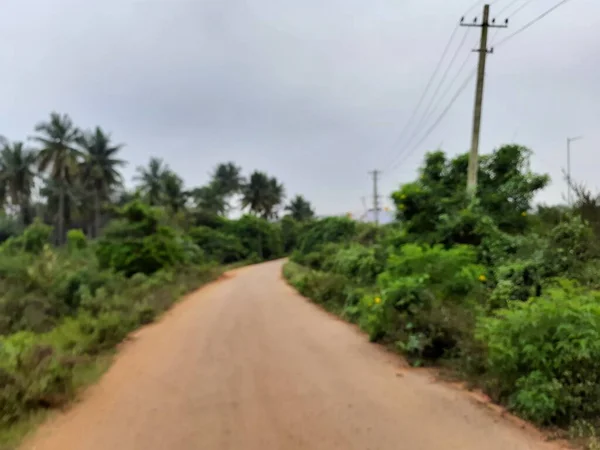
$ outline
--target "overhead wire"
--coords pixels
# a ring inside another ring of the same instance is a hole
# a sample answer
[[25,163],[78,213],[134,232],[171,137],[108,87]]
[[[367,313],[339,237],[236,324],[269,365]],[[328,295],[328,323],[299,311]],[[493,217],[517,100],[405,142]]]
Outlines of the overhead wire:
[[401,163],[410,157],[414,152],[431,134],[437,127],[450,110],[460,95],[467,87],[476,74],[476,69],[474,69],[455,93],[454,95],[448,104],[432,125],[426,132],[422,138],[407,152],[405,152],[403,159],[400,159],[388,169],[388,173],[392,171]]
[[392,146],[392,151],[403,141],[407,131],[411,126],[421,107],[442,65],[454,39],[458,31],[459,27],[457,25],[453,30],[445,46],[441,56],[438,61],[435,68],[426,85],[418,101],[416,106],[410,116],[409,119],[402,129],[398,138],[397,138]]
[[[505,18],[507,19],[511,19],[524,9],[527,6],[531,4],[532,0],[525,0],[518,8],[513,11],[508,13]],[[496,28],[490,40],[490,47],[493,48],[496,41],[496,39],[501,28]],[[498,18],[502,14],[509,8],[505,7],[499,12],[493,15]],[[509,5],[511,6],[517,2],[513,2]]]
[[[450,61],[438,83],[436,88],[429,102],[408,141],[404,145],[404,147],[409,147],[417,135],[422,131],[422,127],[426,124],[426,120],[429,116],[433,105],[437,99],[438,94],[443,86],[450,71],[460,52],[463,48],[467,38],[469,30],[467,28],[464,34]],[[401,157],[401,153],[400,155],[397,157]]]
[[542,19],[557,9],[561,6],[567,3],[572,0],[563,0],[544,12],[533,19],[503,39],[496,45],[496,47],[500,46],[529,28]]

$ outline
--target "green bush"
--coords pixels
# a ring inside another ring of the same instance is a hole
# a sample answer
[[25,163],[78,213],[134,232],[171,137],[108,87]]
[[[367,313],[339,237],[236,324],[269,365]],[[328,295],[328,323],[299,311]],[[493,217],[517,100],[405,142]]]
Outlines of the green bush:
[[21,251],[36,254],[40,253],[44,248],[46,246],[50,244],[53,231],[53,228],[45,224],[38,220],[37,219],[34,223],[26,228],[21,235],[15,237],[11,237],[2,244],[2,250],[9,252],[19,252]]
[[512,409],[529,419],[542,424],[563,423],[579,419],[595,418],[600,412],[600,292],[588,292],[563,282],[563,286],[549,289],[541,297],[532,299],[527,302],[512,302],[507,309],[499,310],[494,317],[481,317],[477,330],[477,337],[487,346],[487,358],[488,386],[495,398],[508,403]]
[[236,236],[240,240],[247,255],[256,254],[262,260],[269,260],[281,257],[284,253],[282,236],[279,224],[273,223],[261,218],[249,215],[245,215],[236,221],[230,221],[223,231]]
[[202,249],[208,257],[218,262],[227,264],[243,260],[248,255],[241,242],[235,235],[225,233],[205,226],[192,228],[189,232],[189,234],[194,243]]
[[435,359],[446,355],[459,346],[463,340],[469,340],[476,315],[484,303],[486,291],[486,273],[484,268],[476,263],[477,256],[474,248],[467,246],[458,246],[448,249],[438,246],[420,246],[413,244],[408,244],[393,252],[388,257],[386,270],[378,278],[377,285],[381,294],[381,302],[377,308],[378,313],[374,315],[369,313],[367,318],[372,330],[368,330],[374,340],[378,338],[395,343],[410,355],[420,358]]
[[378,247],[367,247],[357,244],[353,244],[348,247],[339,249],[335,252],[331,253],[326,268],[331,272],[343,275],[357,284],[362,285],[368,285],[374,283],[378,274],[383,270],[385,259],[385,253]]
[[84,249],[87,245],[87,240],[85,235],[83,231],[79,229],[75,229],[67,231],[67,246],[70,251],[75,251]]
[[174,229],[160,224],[160,213],[154,209],[136,201],[120,209],[118,213],[121,218],[110,223],[105,230],[103,236],[95,245],[97,257],[102,267],[116,270],[130,276],[138,273],[151,274],[165,267],[172,267],[185,263],[189,256],[183,241]]
[[351,242],[349,241],[357,235],[357,223],[349,218],[335,217],[328,217],[307,224],[299,239],[298,249],[302,254],[306,254],[320,250],[323,245],[332,243]]

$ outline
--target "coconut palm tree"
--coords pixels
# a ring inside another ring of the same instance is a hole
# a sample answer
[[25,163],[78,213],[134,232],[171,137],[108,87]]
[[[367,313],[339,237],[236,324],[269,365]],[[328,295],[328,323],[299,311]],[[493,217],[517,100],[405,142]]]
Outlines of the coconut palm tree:
[[123,160],[116,158],[117,154],[124,145],[116,145],[111,143],[110,136],[104,132],[101,128],[97,127],[93,131],[84,133],[81,137],[79,143],[84,151],[84,159],[80,167],[82,185],[92,194],[93,203],[94,229],[94,236],[98,235],[100,228],[101,208],[102,202],[107,201],[116,188],[122,185],[122,176],[118,169],[126,164]]
[[310,202],[308,202],[302,195],[296,195],[284,209],[290,213],[289,215],[294,219],[298,221],[305,221],[310,219],[314,217],[314,211],[311,206]]
[[248,182],[242,186],[242,209],[248,208],[253,213],[259,215],[264,218],[274,218],[277,214],[277,208],[283,200],[284,196],[284,187],[278,182],[276,178],[269,178],[264,172],[256,171],[252,173]]
[[67,114],[63,115],[53,112],[50,116],[50,120],[46,122],[41,122],[36,125],[35,130],[38,134],[33,139],[41,145],[38,155],[38,167],[41,172],[47,172],[56,185],[58,190],[59,203],[57,221],[58,243],[64,242],[65,224],[65,199],[69,186],[75,179],[78,169],[78,165],[83,153],[76,147],[80,137],[80,132]]
[[263,208],[263,217],[271,219],[273,218],[277,218],[279,206],[281,205],[285,197],[285,190],[283,184],[279,183],[275,177],[269,178],[268,189],[268,194],[264,201]]
[[162,200],[164,175],[169,171],[169,167],[161,159],[152,157],[147,167],[139,167],[136,169],[138,174],[134,179],[139,182],[139,190],[145,195],[148,202],[153,206],[161,204],[161,198]]
[[162,199],[165,205],[174,213],[176,213],[184,209],[188,198],[188,194],[184,188],[184,182],[177,174],[169,170],[162,175],[162,188],[163,194]]
[[232,162],[224,163],[218,165],[212,175],[212,182],[214,189],[223,196],[227,197],[240,191],[243,183],[243,178],[241,174],[241,168]]
[[27,225],[29,221],[29,209],[31,196],[35,180],[35,175],[36,153],[32,150],[27,149],[22,142],[13,142],[12,145],[6,141],[0,153],[0,189],[4,194],[5,197],[9,197],[12,205],[19,208],[22,225]]
[[229,206],[224,195],[223,197],[220,188],[213,183],[210,183],[209,185],[194,189],[191,193],[193,199],[196,207],[200,210],[206,212],[219,215],[224,215],[228,212]]

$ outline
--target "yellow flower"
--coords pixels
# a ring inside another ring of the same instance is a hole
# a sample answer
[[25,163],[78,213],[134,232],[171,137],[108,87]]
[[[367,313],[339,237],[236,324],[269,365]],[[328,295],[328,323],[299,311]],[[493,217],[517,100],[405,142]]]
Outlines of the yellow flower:
[[380,297],[376,297],[374,300],[375,304],[377,304],[381,303],[381,299]]
[[479,281],[484,282],[487,280],[486,276],[482,274],[483,275],[481,275],[478,277]]
[[523,217],[527,216],[527,213],[526,212],[522,212],[521,214]]

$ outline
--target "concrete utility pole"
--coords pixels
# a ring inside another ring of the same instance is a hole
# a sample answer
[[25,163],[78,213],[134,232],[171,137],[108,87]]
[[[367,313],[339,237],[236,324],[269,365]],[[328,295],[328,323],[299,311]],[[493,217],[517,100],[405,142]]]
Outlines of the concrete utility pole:
[[571,154],[570,150],[571,146],[571,142],[573,142],[582,139],[582,136],[567,138],[567,181],[568,185],[567,198],[568,206],[571,206],[571,192],[572,188],[571,177]]
[[468,167],[467,191],[473,196],[475,195],[477,186],[478,162],[478,157],[480,133],[483,96],[484,88],[485,70],[487,54],[493,52],[493,49],[488,50],[487,46],[488,34],[489,28],[506,28],[508,23],[508,18],[503,25],[495,25],[495,19],[489,22],[490,4],[485,4],[483,10],[483,19],[481,23],[477,23],[477,18],[470,24],[464,23],[464,17],[461,21],[461,26],[481,28],[480,47],[474,51],[479,53],[477,80],[476,86],[472,137]]
[[374,170],[369,172],[373,179],[373,208],[375,221],[376,225],[379,225],[379,213],[380,209],[379,204],[378,183],[378,176],[382,172],[378,170]]

